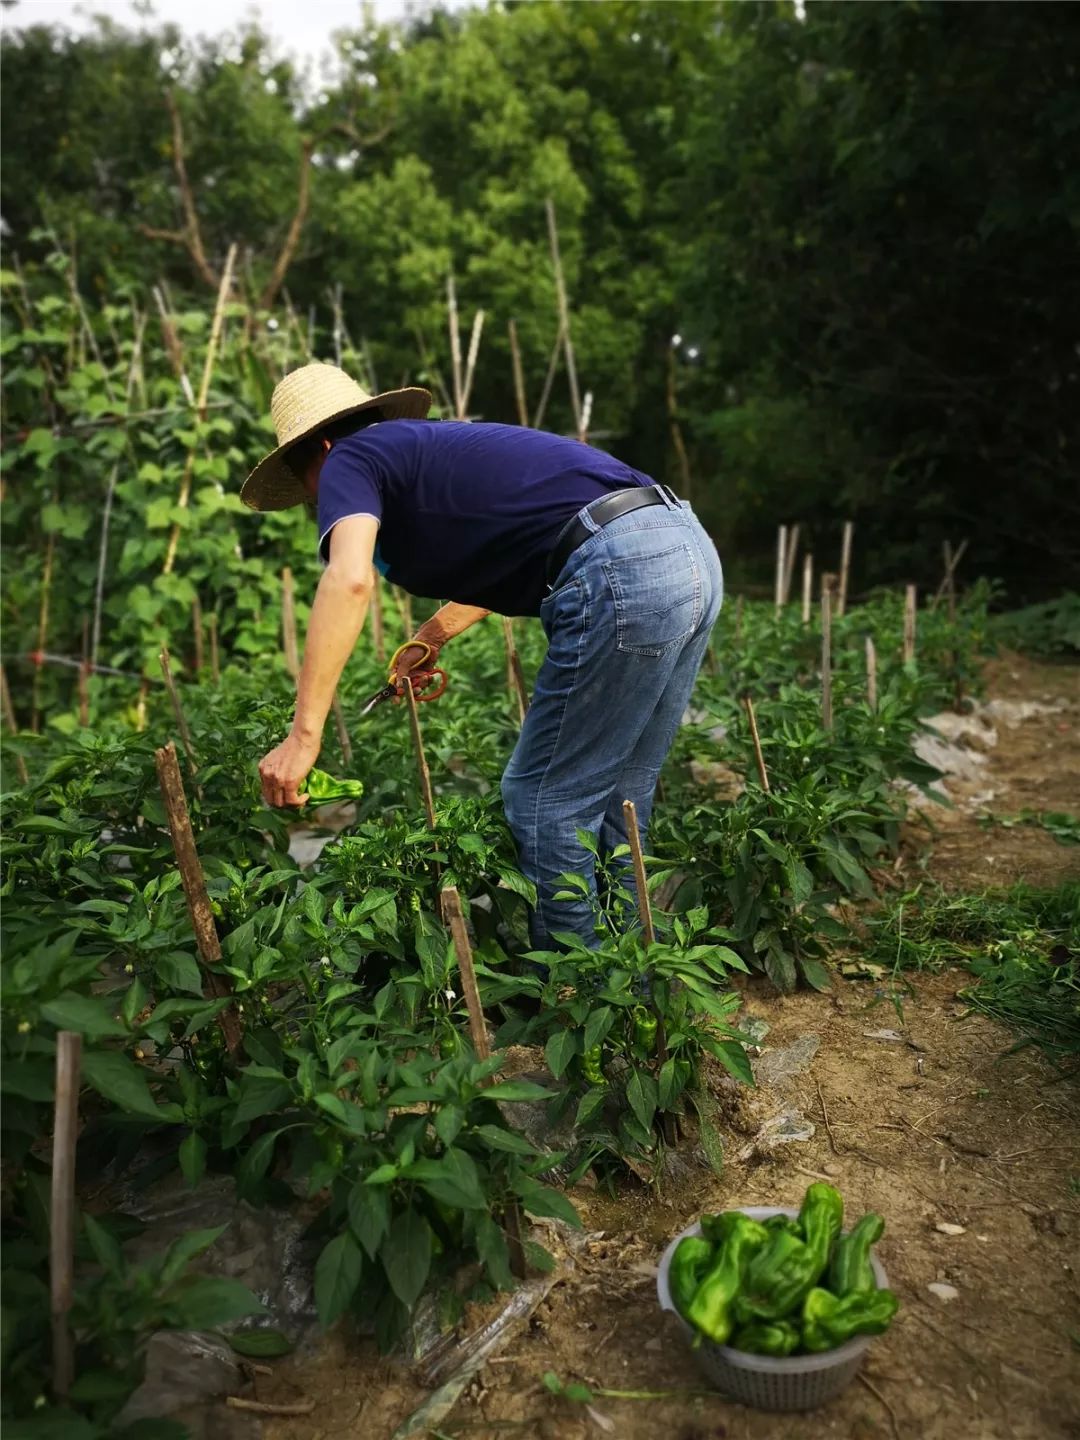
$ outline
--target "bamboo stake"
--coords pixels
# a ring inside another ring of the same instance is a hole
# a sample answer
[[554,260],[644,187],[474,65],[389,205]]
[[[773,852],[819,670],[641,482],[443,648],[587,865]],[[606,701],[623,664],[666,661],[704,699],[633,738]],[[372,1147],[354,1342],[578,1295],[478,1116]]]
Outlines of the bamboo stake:
[[74,1379],[74,1353],[68,1318],[73,1296],[75,1224],[75,1183],[79,1085],[82,1039],[79,1033],[61,1030],[56,1037],[55,1096],[51,1175],[50,1244],[50,1298],[52,1345],[52,1387],[55,1399],[66,1400]]
[[[16,734],[18,728],[4,666],[0,665],[0,699],[2,703],[3,719],[9,733]],[[23,756],[15,755],[16,766],[22,784],[27,784],[29,779],[28,771]]]
[[523,724],[529,708],[529,700],[521,664],[514,637],[512,623],[509,617],[503,616],[502,623],[507,656],[509,689],[512,697],[516,699],[519,716],[519,724]]
[[338,739],[344,760],[347,766],[351,765],[353,757],[353,750],[345,718],[343,706],[339,695],[336,692],[332,702],[332,711]]
[[779,525],[777,533],[777,541],[774,590],[774,599],[775,613],[779,617],[783,601],[783,590],[786,560],[787,538],[787,525]]
[[853,521],[846,521],[843,528],[841,562],[836,614],[839,619],[845,615],[849,581],[849,575],[854,525]]
[[[41,585],[37,639],[37,653],[42,653],[46,650],[56,532],[50,532],[47,538]],[[31,729],[35,734],[40,731],[41,717],[40,695],[41,665],[38,661],[35,666],[32,684],[32,707]]]
[[381,664],[385,663],[386,657],[382,586],[382,579],[377,570],[374,574],[372,600],[372,632],[373,644],[377,660]]
[[676,369],[676,348],[670,343],[667,348],[666,369],[666,406],[670,436],[678,465],[681,484],[681,499],[688,500],[692,499],[692,482],[689,461],[678,410],[677,376]]
[[218,620],[216,612],[211,612],[207,617],[207,626],[209,633],[210,664],[212,681],[217,686],[220,682],[219,650],[218,643]]
[[464,414],[463,404],[460,336],[456,292],[453,271],[448,274],[447,285],[447,299],[452,371],[454,410],[456,419],[462,419]]
[[806,625],[810,624],[813,583],[813,554],[808,552],[804,555],[803,566],[802,599],[802,624]]
[[771,793],[769,778],[765,763],[752,698],[748,693],[744,698],[744,706],[747,713],[761,788],[766,795]]
[[[229,980],[208,968],[221,963],[222,954],[192,829],[174,744],[170,742],[155,751],[156,768],[167,815],[169,828],[204,974],[204,994],[212,998],[232,997]],[[216,1016],[229,1054],[236,1055],[242,1040],[241,1024],[234,1007],[231,1003]]]
[[548,197],[545,203],[552,260],[555,278],[560,326],[562,332],[569,385],[576,432],[580,435],[582,428],[582,413],[570,326],[564,274],[560,254],[556,214],[552,198]]
[[905,664],[913,663],[915,657],[916,635],[917,589],[914,584],[906,585],[903,633],[903,660]]
[[936,610],[938,604],[950,585],[954,584],[955,572],[968,547],[969,541],[965,538],[954,553],[952,553],[951,561],[947,561],[945,573],[929,607],[932,612]]
[[193,777],[197,774],[198,768],[193,747],[191,735],[171,670],[169,651],[167,647],[163,646],[159,657],[159,661],[190,770]]
[[79,721],[80,727],[85,728],[89,725],[89,676],[91,672],[88,650],[89,640],[89,617],[84,615],[82,633],[81,660],[77,677],[77,686]]
[[635,803],[628,799],[623,802],[624,821],[633,864],[637,894],[639,915],[646,947],[651,946],[655,940],[655,931],[647,885],[646,874]]
[[294,600],[293,578],[291,568],[286,566],[282,571],[282,631],[283,649],[286,668],[293,681],[297,680],[300,670],[298,641]]
[[192,599],[192,623],[194,646],[194,668],[196,675],[200,674],[203,668],[205,659],[204,650],[203,616],[201,604],[197,592]]
[[785,606],[789,603],[790,599],[795,563],[799,543],[800,531],[800,524],[794,524],[789,532],[785,563],[782,596],[782,602]]
[[160,285],[155,285],[152,291],[162,324],[162,331],[166,349],[175,374],[189,405],[194,408],[196,404],[195,394],[186,370],[182,345],[172,320],[171,312],[166,306],[163,290]]
[[511,318],[508,325],[515,396],[519,426],[528,427],[529,421],[522,363],[515,319]]
[[485,312],[481,309],[476,312],[470,337],[462,395],[462,411],[459,418],[463,419],[467,417],[480,341],[484,322]]
[[592,391],[586,391],[583,402],[581,419],[577,437],[581,443],[588,443],[588,434],[590,426],[593,404],[593,396]]
[[[208,396],[221,331],[224,312],[232,282],[233,267],[238,246],[234,243],[229,248],[219,288],[196,406],[196,423],[205,421]],[[180,508],[186,508],[190,500],[196,447],[192,447],[188,454],[177,503]],[[175,560],[180,534],[180,523],[174,523],[170,536],[162,574],[171,573]]]
[[831,652],[832,596],[834,575],[825,573],[822,578],[821,603],[821,624],[822,644],[821,659],[822,681],[822,722],[824,730],[831,731],[833,722]]
[[865,641],[866,678],[867,686],[867,701],[870,711],[876,711],[878,706],[877,683],[877,663],[876,648],[873,638],[867,634]]
[[558,328],[555,342],[553,346],[538,407],[533,419],[532,428],[540,429],[550,396],[558,364],[559,357],[562,352],[563,331],[560,323]]
[[429,828],[434,831],[436,823],[433,793],[429,768],[426,760],[418,715],[417,700],[411,684],[407,681],[403,688],[409,712],[410,725],[424,805]]

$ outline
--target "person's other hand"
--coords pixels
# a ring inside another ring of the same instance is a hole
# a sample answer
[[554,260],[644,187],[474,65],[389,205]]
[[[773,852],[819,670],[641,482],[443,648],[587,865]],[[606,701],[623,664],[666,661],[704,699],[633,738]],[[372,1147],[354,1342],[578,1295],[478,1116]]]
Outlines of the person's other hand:
[[300,806],[308,798],[299,792],[299,788],[317,759],[320,747],[317,742],[308,741],[291,733],[283,742],[264,757],[259,766],[263,798],[266,804],[276,807]]

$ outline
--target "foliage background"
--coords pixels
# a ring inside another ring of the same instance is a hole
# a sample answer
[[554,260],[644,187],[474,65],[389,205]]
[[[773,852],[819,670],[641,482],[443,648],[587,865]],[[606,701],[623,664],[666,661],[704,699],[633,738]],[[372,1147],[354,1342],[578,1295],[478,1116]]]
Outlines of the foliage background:
[[[4,160],[0,192],[7,247],[31,273],[59,241],[74,258],[81,290],[106,302],[130,296],[147,305],[150,284],[162,278],[193,308],[213,300],[184,246],[145,234],[183,228],[166,91],[174,92],[208,266],[218,271],[230,241],[241,244],[244,289],[261,293],[295,211],[303,146],[312,152],[310,209],[286,284],[300,316],[315,306],[317,353],[331,355],[328,286],[340,282],[349,332],[366,339],[376,377],[387,386],[436,366],[449,373],[443,287],[453,264],[464,315],[483,305],[488,317],[472,410],[487,419],[515,419],[506,321],[516,318],[534,407],[557,325],[543,199],[556,201],[582,385],[593,392],[596,442],[685,488],[671,440],[670,381],[689,454],[692,493],[736,580],[767,583],[775,524],[796,520],[830,567],[840,519],[857,520],[856,583],[937,582],[942,540],[969,537],[971,570],[1001,577],[1016,598],[1040,598],[1065,584],[1079,560],[1077,316],[1080,312],[1080,27],[1068,5],[810,4],[802,22],[788,3],[506,3],[483,9],[426,13],[400,26],[367,22],[335,39],[341,67],[336,81],[315,88],[255,29],[196,43],[169,27],[134,36],[106,19],[85,39],[39,28],[6,34],[0,65]],[[570,429],[566,384],[560,374],[547,424]],[[244,447],[228,468],[236,485],[254,451]]]

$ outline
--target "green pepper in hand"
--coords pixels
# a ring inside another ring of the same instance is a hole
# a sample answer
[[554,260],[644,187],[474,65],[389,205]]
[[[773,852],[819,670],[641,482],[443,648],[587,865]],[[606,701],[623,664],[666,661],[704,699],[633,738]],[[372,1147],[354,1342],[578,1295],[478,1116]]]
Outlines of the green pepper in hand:
[[815,1288],[806,1295],[802,1310],[802,1343],[806,1352],[817,1353],[835,1348],[858,1334],[881,1334],[887,1329],[900,1304],[894,1292],[885,1289],[853,1293],[840,1299],[827,1290]]
[[676,1248],[671,1260],[668,1273],[669,1289],[677,1310],[684,1319],[688,1319],[690,1307],[704,1276],[714,1257],[714,1247],[705,1238],[688,1236],[682,1239]]
[[799,1328],[788,1319],[771,1322],[759,1322],[745,1326],[738,1330],[730,1343],[734,1348],[747,1353],[784,1357],[791,1355],[799,1346],[801,1338]]
[[735,1213],[725,1226],[727,1233],[689,1306],[686,1317],[703,1335],[717,1343],[726,1344],[735,1324],[734,1307],[750,1259],[767,1241],[767,1232],[761,1224],[747,1216]]
[[320,805],[340,801],[359,800],[363,794],[363,782],[359,780],[338,779],[315,767],[309,773],[304,783],[299,787],[301,792],[307,795],[309,805]]
[[828,1272],[828,1289],[840,1299],[852,1293],[874,1291],[877,1282],[870,1261],[870,1250],[882,1236],[885,1226],[884,1217],[874,1212],[870,1212],[863,1216],[847,1235],[841,1237],[837,1243]]

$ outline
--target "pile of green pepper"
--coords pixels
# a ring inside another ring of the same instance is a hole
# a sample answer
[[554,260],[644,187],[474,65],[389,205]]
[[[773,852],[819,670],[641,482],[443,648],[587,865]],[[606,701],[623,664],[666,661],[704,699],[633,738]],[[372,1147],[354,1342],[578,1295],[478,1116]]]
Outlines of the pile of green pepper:
[[868,1212],[847,1234],[843,1234],[843,1201],[838,1191],[824,1182],[809,1185],[797,1220],[779,1214],[761,1223],[736,1210],[701,1217],[702,1237],[684,1237],[673,1254],[668,1280],[676,1310],[705,1338],[746,1352],[777,1356],[827,1351],[860,1334],[879,1334],[887,1329],[899,1305],[892,1290],[878,1289],[869,1255],[885,1229],[882,1216]]

